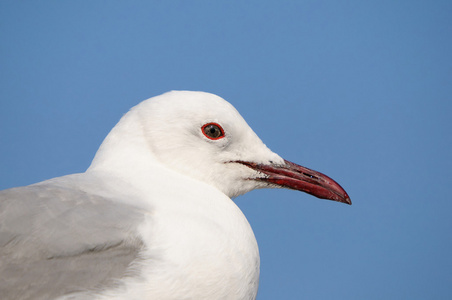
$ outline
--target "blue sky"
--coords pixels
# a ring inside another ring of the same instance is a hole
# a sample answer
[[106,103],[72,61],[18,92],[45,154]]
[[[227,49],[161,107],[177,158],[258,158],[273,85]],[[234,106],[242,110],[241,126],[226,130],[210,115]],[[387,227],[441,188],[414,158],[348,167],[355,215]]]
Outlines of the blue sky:
[[287,190],[264,190],[254,191],[235,200],[252,225],[260,247],[261,259],[261,278],[258,299],[447,299],[452,293],[452,156],[452,1],[44,1],[0,1],[0,189],[25,185],[54,177],[85,171],[104,137],[126,111],[140,101],[173,89],[201,90],[215,93],[230,101],[271,149],[287,159],[330,175],[347,190],[353,202],[352,206],[317,199],[306,194]]

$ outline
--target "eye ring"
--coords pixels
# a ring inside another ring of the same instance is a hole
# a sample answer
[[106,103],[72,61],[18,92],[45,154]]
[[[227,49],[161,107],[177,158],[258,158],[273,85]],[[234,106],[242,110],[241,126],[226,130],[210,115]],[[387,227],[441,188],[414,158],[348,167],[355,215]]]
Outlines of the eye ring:
[[205,137],[206,136],[208,139],[213,140],[217,140],[221,139],[225,137],[225,134],[223,129],[219,124],[215,123],[207,123],[201,127],[201,130]]

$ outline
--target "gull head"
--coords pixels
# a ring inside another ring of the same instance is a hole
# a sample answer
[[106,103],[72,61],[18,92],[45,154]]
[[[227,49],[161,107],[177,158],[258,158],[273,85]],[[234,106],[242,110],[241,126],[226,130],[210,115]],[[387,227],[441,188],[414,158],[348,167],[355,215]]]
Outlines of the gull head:
[[122,160],[151,160],[184,175],[215,187],[231,198],[259,188],[286,188],[303,191],[316,197],[351,204],[350,198],[342,187],[328,176],[285,160],[268,148],[255,133],[232,105],[220,97],[210,93],[187,91],[173,91],[144,101],[133,108],[121,120],[107,137],[96,155],[92,167],[105,164],[110,152],[123,152]]

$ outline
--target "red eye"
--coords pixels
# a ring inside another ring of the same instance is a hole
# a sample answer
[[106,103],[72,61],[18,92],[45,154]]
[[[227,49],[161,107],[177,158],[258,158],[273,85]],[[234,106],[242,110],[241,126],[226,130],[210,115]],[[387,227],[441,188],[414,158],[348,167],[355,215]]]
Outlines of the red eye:
[[218,124],[214,123],[208,123],[204,125],[201,127],[203,134],[208,138],[212,140],[217,140],[222,138],[225,136],[223,128]]

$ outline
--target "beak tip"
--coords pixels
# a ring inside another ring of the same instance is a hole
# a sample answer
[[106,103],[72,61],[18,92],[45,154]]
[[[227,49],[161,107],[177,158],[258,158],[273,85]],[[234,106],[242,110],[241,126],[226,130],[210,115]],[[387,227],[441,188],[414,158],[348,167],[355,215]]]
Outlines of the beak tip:
[[345,203],[349,205],[353,205],[352,204],[350,197],[347,196],[344,200],[344,204]]

